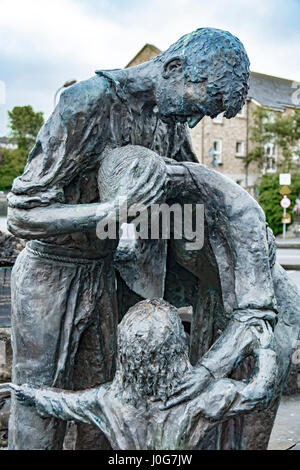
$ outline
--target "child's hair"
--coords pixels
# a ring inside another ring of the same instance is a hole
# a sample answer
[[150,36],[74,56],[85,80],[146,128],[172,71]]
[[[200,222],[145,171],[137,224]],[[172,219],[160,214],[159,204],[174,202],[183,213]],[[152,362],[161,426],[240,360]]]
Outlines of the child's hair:
[[117,376],[130,399],[136,400],[151,397],[157,398],[165,402],[182,379],[185,372],[191,367],[188,358],[188,347],[184,330],[181,320],[178,314],[177,309],[162,299],[154,299],[140,302],[130,309],[123,319],[118,328],[118,367]]

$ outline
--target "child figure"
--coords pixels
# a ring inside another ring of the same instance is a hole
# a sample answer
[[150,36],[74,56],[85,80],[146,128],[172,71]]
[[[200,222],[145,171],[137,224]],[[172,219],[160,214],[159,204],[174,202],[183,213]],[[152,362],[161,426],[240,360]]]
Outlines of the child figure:
[[[40,389],[27,384],[20,386],[9,384],[5,386],[15,391],[18,400],[25,406],[35,406],[40,415],[46,417],[50,416],[64,420],[75,420],[98,426],[105,434],[114,449],[131,450],[151,450],[202,449],[208,432],[221,421],[238,412],[241,402],[246,395],[247,384],[227,379],[215,380],[201,364],[193,368],[188,360],[188,347],[182,323],[175,307],[162,300],[155,299],[140,302],[130,309],[119,325],[117,369],[113,382],[86,391],[74,392],[45,387]],[[179,390],[183,377],[186,383],[196,370],[198,374],[201,368],[207,387],[205,391],[188,402],[172,407],[165,406],[168,399],[174,394],[174,390]]]

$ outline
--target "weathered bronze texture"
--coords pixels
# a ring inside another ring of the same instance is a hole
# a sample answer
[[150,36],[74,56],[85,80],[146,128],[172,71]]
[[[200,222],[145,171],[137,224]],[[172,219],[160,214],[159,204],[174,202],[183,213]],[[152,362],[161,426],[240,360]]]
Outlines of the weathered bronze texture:
[[[191,146],[186,123],[192,128],[206,115],[213,118],[223,112],[227,118],[233,117],[241,110],[248,92],[249,60],[241,42],[230,33],[210,28],[202,28],[181,38],[165,52],[144,64],[124,70],[99,71],[95,77],[66,89],[52,115],[40,131],[23,175],[16,179],[9,197],[8,228],[18,237],[30,240],[17,260],[12,274],[13,380],[19,398],[37,388],[54,387],[76,391],[116,381],[117,326],[127,310],[142,299],[162,297],[176,307],[191,305],[193,309],[190,343],[191,374],[183,376],[183,383],[166,395],[161,403],[156,404],[157,416],[181,414],[186,416],[193,400],[198,400],[205,423],[215,422],[195,436],[189,430],[180,445],[170,422],[164,438],[156,444],[155,432],[151,433],[151,419],[141,415],[148,437],[132,445],[117,435],[115,439],[101,427],[89,426],[90,419],[78,425],[78,448],[107,448],[110,443],[117,448],[145,446],[151,448],[249,448],[255,429],[243,421],[245,413],[276,407],[289,368],[293,346],[299,331],[300,306],[299,295],[283,271],[275,262],[275,244],[261,208],[243,189],[220,174],[199,164]],[[184,240],[139,240],[135,246],[118,246],[120,238],[100,240],[96,230],[99,222],[113,219],[120,195],[130,204],[143,204],[148,209],[157,203],[205,204],[205,241],[202,250],[187,251]],[[33,407],[24,407],[13,395],[9,443],[10,449],[58,449],[62,447],[65,425],[54,418],[42,418]],[[275,414],[274,410],[267,419],[260,414],[258,420],[268,419],[265,448]],[[83,409],[88,410],[88,397],[95,400],[95,391],[73,397],[84,396]],[[253,373],[250,356],[260,368]],[[52,412],[53,416],[67,418],[62,414]],[[36,392],[36,397],[42,397],[44,392]],[[138,423],[131,423],[132,433]]]

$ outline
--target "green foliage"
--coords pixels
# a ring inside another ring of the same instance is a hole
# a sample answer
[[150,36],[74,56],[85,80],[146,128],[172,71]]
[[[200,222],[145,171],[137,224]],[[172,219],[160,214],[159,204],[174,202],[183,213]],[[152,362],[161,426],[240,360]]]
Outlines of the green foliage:
[[256,145],[245,160],[246,167],[254,160],[260,169],[264,169],[266,165],[265,145],[271,143],[275,144],[281,149],[282,157],[277,163],[277,170],[280,172],[288,172],[299,171],[300,157],[297,161],[294,157],[300,156],[299,139],[300,141],[300,111],[296,108],[287,114],[272,111],[265,107],[257,107],[253,112],[254,124],[250,129],[250,140]]
[[[300,153],[299,149],[300,131],[300,111],[296,109],[293,112],[285,116],[280,113],[277,113],[274,121],[269,123],[267,127],[269,132],[275,136],[275,141],[279,148],[281,148],[283,157],[283,161],[279,163],[279,168],[281,172],[289,172],[298,170],[300,161],[299,157]],[[298,157],[298,160],[293,159],[293,156]]]
[[34,144],[37,135],[40,129],[44,122],[43,113],[41,112],[35,112],[31,106],[18,106],[13,108],[13,110],[8,112],[9,118],[9,125],[11,129],[11,139],[16,141],[19,149],[24,149],[29,151]]
[[273,137],[268,130],[266,125],[270,118],[270,116],[267,108],[261,107],[257,107],[253,112],[254,125],[250,127],[250,139],[253,143],[257,144],[244,160],[245,165],[248,166],[252,161],[256,162],[259,168],[263,169],[265,161],[265,153],[264,146],[271,141]]
[[14,179],[18,176],[22,174],[27,160],[28,152],[23,149],[10,150],[6,149],[2,149],[1,152],[0,177],[0,190],[5,190],[10,188]]
[[13,110],[8,112],[9,118],[9,123],[11,131],[10,135],[11,139],[17,143],[19,149],[13,150],[5,149],[1,149],[0,154],[0,190],[10,189],[14,179],[18,176],[22,174],[26,163],[29,151],[34,144],[37,135],[44,122],[43,113],[39,112],[35,112],[31,106],[23,106],[21,107],[14,107]]
[[[280,203],[282,196],[279,192],[280,188],[279,181],[279,175],[277,174],[262,175],[258,191],[258,200],[262,207],[266,215],[267,222],[273,231],[275,235],[282,233],[282,223],[281,221],[283,213],[283,209],[281,208]],[[292,174],[292,183],[290,187],[292,193],[288,196],[292,203],[290,208],[286,211],[292,215],[293,209],[295,205],[296,199],[300,194],[300,175],[296,174]]]

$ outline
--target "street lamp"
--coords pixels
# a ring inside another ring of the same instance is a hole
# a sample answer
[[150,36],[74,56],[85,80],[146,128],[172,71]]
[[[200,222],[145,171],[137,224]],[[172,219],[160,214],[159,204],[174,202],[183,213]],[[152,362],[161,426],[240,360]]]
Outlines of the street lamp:
[[58,93],[65,88],[67,88],[75,84],[76,82],[77,84],[77,80],[73,79],[73,80],[66,81],[63,86],[60,87],[56,92],[54,98],[54,108],[56,105],[56,101]]

